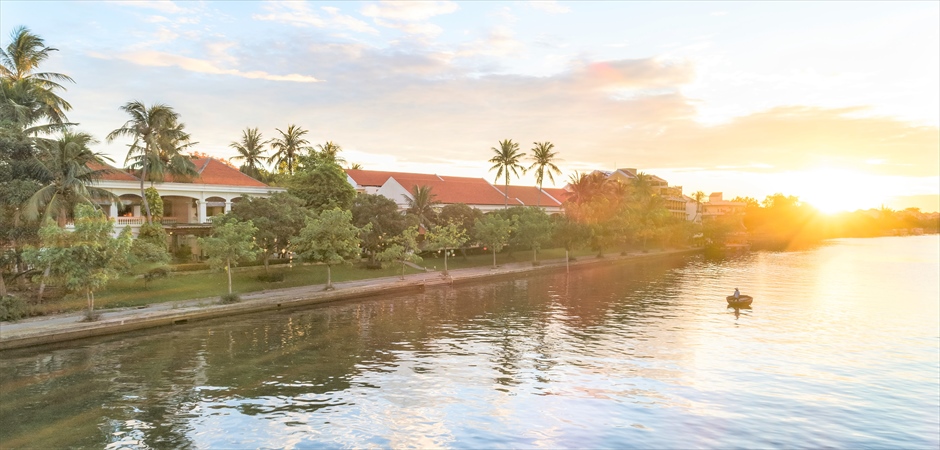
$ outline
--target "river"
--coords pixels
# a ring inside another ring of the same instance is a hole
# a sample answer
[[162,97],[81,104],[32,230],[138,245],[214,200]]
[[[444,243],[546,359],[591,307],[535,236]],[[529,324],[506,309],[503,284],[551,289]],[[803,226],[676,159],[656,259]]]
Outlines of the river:
[[[737,259],[716,261],[697,256],[605,266],[565,273],[546,274],[328,305],[301,310],[250,315],[39,348],[0,352],[0,447],[175,448],[361,448],[379,447],[518,448],[939,448],[940,433],[940,237],[927,236],[837,240],[800,252],[756,252]],[[756,298],[750,310],[728,310],[724,299],[736,287]]]

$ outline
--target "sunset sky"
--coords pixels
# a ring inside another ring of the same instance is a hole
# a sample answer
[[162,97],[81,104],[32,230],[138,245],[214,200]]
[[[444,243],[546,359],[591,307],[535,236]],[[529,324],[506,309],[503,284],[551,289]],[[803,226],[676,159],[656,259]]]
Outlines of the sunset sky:
[[[940,209],[940,2],[575,2],[220,2],[121,1],[109,2],[0,1],[0,38],[5,48],[14,27],[24,25],[59,50],[41,69],[68,74],[76,80],[62,96],[74,106],[68,117],[101,140],[127,119],[118,108],[126,102],[165,103],[175,108],[198,144],[196,150],[226,159],[236,153],[227,146],[247,127],[258,127],[267,139],[291,123],[307,129],[313,144],[331,140],[343,146],[345,158],[366,168],[494,178],[486,162],[500,139],[514,139],[527,151],[534,141],[553,141],[562,159],[558,187],[575,171],[631,167],[659,175],[688,193],[699,190],[760,199],[776,192],[795,195],[827,211],[889,206]],[[126,142],[102,143],[97,148],[123,164]],[[535,184],[530,175],[513,184]]]

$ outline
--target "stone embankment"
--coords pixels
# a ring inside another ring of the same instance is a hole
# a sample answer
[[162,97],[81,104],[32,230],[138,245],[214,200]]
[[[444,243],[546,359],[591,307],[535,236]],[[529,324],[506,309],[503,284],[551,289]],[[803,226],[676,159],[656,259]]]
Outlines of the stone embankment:
[[586,258],[566,264],[564,260],[542,261],[541,265],[533,266],[530,262],[509,264],[497,268],[483,267],[452,270],[445,278],[440,271],[407,275],[403,281],[398,276],[334,283],[336,290],[324,291],[324,285],[315,285],[262,291],[242,295],[240,303],[219,304],[219,297],[155,304],[144,307],[100,311],[99,320],[92,322],[82,321],[84,312],[32,318],[12,323],[0,323],[0,350],[4,350],[69,341],[84,338],[107,335],[154,327],[169,326],[203,320],[264,311],[304,307],[309,305],[398,293],[417,292],[429,288],[444,288],[463,283],[476,282],[536,272],[575,270],[618,263],[699,253],[701,249],[690,249],[628,254],[624,256],[608,256],[602,259]]

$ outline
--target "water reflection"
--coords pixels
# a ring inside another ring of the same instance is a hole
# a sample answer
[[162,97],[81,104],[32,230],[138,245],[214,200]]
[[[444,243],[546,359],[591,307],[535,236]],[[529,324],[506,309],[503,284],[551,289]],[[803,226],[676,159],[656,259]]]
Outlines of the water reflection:
[[[83,342],[80,347],[6,353],[0,377],[0,446],[184,448],[193,447],[595,447],[926,446],[937,444],[937,311],[927,306],[916,312],[884,314],[882,304],[869,297],[884,291],[864,278],[874,273],[937,278],[936,257],[918,255],[915,245],[886,265],[870,253],[885,252],[878,239],[857,244],[856,240],[799,253],[757,253],[734,260],[673,259],[542,276],[342,304],[305,311],[274,313]],[[723,298],[730,284],[759,294],[759,310],[728,308]],[[936,288],[921,285],[919,295],[937,298]]]

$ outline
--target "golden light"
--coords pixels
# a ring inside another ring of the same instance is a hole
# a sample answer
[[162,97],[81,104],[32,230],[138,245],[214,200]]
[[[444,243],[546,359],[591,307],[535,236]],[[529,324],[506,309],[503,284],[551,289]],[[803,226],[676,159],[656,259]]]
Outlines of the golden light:
[[795,180],[796,184],[792,189],[803,202],[809,203],[822,212],[829,214],[846,211],[852,211],[863,209],[877,208],[884,204],[888,197],[885,186],[880,185],[878,178],[864,173],[843,169],[822,168],[799,173]]

